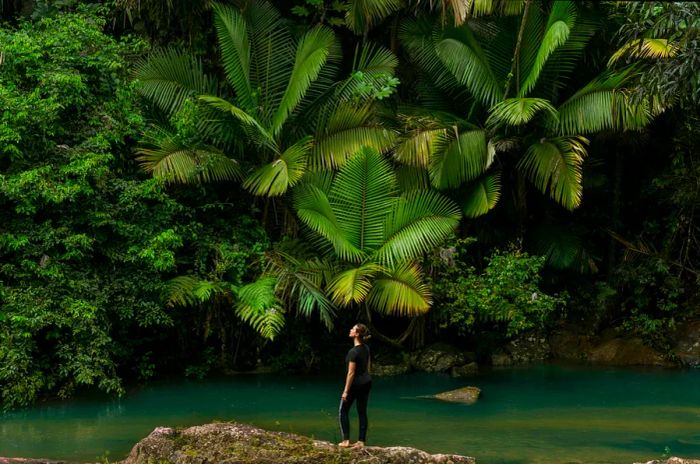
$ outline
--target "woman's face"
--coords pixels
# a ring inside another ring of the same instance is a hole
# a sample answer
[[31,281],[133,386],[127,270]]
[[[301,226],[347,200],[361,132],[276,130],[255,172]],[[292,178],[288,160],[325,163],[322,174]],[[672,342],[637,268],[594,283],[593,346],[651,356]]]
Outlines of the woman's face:
[[355,326],[354,326],[350,329],[349,333],[349,337],[351,337],[353,338],[359,335],[357,330]]

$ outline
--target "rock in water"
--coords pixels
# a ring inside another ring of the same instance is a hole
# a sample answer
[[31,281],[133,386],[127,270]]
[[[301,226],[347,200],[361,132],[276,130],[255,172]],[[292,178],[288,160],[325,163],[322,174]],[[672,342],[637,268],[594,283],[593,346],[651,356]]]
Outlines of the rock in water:
[[476,402],[480,395],[481,391],[478,387],[469,386],[433,395],[432,398],[438,399],[444,401],[466,404],[472,404]]
[[333,444],[288,433],[268,431],[248,425],[235,423],[215,423],[178,430],[164,427],[156,428],[150,435],[135,445],[130,454],[121,464],[183,464],[224,463],[247,464],[303,464],[307,463],[322,464],[351,464],[356,463],[391,464],[475,464],[474,458],[456,455],[436,454],[432,455],[417,449],[405,447],[377,447],[369,446],[362,449],[343,449]]
[[634,463],[637,464],[700,464],[700,460],[685,459],[677,457],[671,457],[666,460],[655,460],[649,461],[645,463]]

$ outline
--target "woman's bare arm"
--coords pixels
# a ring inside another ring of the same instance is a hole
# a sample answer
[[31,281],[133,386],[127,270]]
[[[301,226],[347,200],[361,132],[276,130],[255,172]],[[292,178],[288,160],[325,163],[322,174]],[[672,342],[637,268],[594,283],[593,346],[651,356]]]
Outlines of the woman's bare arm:
[[342,400],[346,400],[350,388],[353,382],[354,377],[355,373],[356,363],[354,362],[348,362],[348,371],[346,377],[346,382],[344,390],[342,396]]

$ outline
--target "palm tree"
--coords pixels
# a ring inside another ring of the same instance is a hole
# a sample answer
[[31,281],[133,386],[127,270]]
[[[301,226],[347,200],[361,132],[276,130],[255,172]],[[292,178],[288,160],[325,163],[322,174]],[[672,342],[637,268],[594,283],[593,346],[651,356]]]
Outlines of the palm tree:
[[295,305],[303,306],[306,314],[317,306],[326,316],[333,307],[364,306],[369,320],[373,311],[382,314],[414,317],[424,314],[431,308],[432,298],[418,262],[423,254],[438,245],[453,233],[461,217],[458,206],[435,191],[416,190],[400,193],[397,177],[391,164],[374,148],[362,148],[335,175],[328,172],[307,176],[295,192],[294,205],[300,220],[310,234],[309,240],[317,251],[315,257],[296,258],[293,253],[277,254],[278,263],[270,273],[278,279],[277,294],[289,294],[292,286],[296,296]]
[[[460,26],[442,28],[438,21],[422,18],[404,21],[400,38],[431,83],[424,80],[421,84],[424,108],[404,108],[399,119],[408,133],[396,150],[397,161],[429,173],[432,185],[440,190],[449,190],[459,197],[465,216],[474,217],[484,214],[496,205],[501,191],[501,168],[511,168],[566,209],[573,210],[580,205],[582,197],[582,165],[587,153],[587,136],[603,131],[637,130],[645,126],[658,108],[653,108],[646,102],[633,102],[627,85],[632,79],[635,70],[629,67],[618,71],[606,71],[574,93],[565,87],[596,27],[572,1],[547,2],[523,1],[519,23],[505,17],[495,21],[471,19]],[[456,106],[462,111],[443,111]]]
[[238,163],[246,163],[254,168],[245,177],[243,186],[255,195],[276,196],[285,194],[312,167],[340,167],[360,146],[371,146],[385,152],[394,142],[394,133],[379,126],[372,118],[373,94],[365,91],[392,76],[397,59],[387,50],[370,45],[357,52],[352,73],[345,79],[335,80],[338,71],[339,47],[331,30],[321,26],[315,27],[296,40],[284,26],[279,14],[268,2],[248,2],[242,9],[217,4],[213,5],[215,24],[226,82],[234,92],[232,98],[223,90],[217,91],[217,82],[205,74],[200,61],[179,51],[169,50],[156,52],[139,66],[136,76],[142,93],[169,116],[178,116],[192,98],[198,103],[194,119],[196,137],[182,137],[171,130],[160,128],[148,139],[149,145],[141,147],[139,159],[145,169],[175,182],[200,182],[210,180],[235,179],[240,171]]

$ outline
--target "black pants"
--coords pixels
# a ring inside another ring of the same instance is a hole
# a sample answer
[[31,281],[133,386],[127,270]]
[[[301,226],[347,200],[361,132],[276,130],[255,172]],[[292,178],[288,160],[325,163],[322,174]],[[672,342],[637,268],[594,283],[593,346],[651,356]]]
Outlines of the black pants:
[[366,442],[366,436],[368,425],[367,412],[367,408],[369,393],[371,389],[371,381],[362,385],[352,385],[348,393],[346,402],[341,399],[339,410],[339,416],[341,432],[344,440],[350,440],[350,427],[348,413],[354,401],[357,400],[357,410],[359,418],[359,441]]

